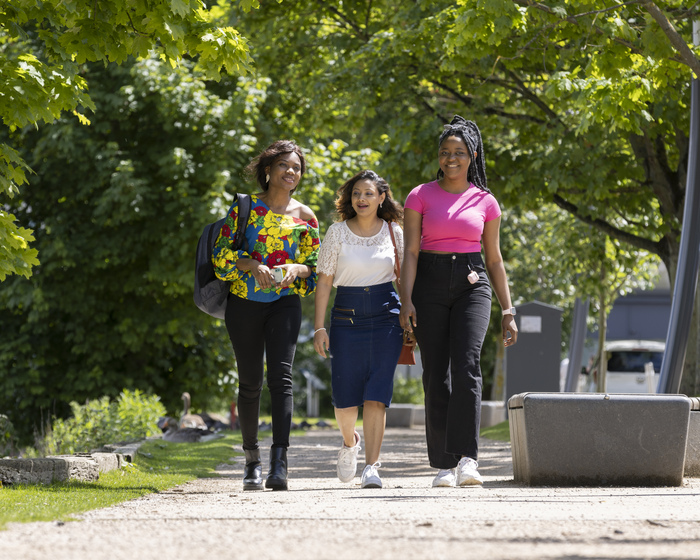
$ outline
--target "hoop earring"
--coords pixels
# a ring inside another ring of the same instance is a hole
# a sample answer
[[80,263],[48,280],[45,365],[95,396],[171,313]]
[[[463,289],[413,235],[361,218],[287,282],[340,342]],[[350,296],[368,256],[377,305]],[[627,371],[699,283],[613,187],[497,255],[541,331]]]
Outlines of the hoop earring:
[[270,177],[270,175],[268,174],[266,174],[266,183],[269,183]]

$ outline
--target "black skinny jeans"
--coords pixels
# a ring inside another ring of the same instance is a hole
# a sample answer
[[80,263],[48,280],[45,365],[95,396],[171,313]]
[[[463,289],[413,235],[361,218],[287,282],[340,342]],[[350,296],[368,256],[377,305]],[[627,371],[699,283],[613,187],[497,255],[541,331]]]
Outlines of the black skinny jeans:
[[260,398],[263,384],[264,358],[267,362],[267,382],[271,397],[272,417],[273,447],[288,448],[293,409],[292,368],[302,317],[300,297],[294,293],[271,302],[255,302],[229,294],[225,318],[225,322],[237,361],[239,380],[239,391],[237,408],[244,449],[252,450],[258,448],[258,430],[260,407]]
[[[412,298],[416,310],[417,324],[415,331],[422,361],[426,411],[426,435],[430,465],[435,468],[444,469],[454,468],[463,455],[477,460],[482,387],[480,364],[480,354],[489,323],[491,307],[491,289],[480,253],[431,254],[420,252]],[[479,280],[472,285],[466,277],[472,269],[479,274]]]

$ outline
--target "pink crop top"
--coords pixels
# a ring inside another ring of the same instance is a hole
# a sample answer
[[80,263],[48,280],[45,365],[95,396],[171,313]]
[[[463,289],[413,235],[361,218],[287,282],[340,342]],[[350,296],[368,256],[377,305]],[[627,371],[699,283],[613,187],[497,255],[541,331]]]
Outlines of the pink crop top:
[[410,192],[406,200],[405,208],[417,211],[422,215],[422,236],[420,249],[436,251],[461,253],[480,252],[484,223],[499,217],[501,213],[498,203],[493,195],[482,190],[472,184],[465,192],[458,194],[448,193],[439,186],[436,180],[416,187]]

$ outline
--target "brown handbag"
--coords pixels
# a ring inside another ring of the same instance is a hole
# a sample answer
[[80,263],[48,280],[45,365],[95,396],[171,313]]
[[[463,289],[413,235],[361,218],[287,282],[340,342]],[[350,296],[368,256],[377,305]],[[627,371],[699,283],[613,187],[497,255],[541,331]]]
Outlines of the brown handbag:
[[[414,334],[404,330],[403,335],[403,344],[397,364],[400,365],[414,365],[416,364],[414,351],[416,343]],[[389,230],[392,243],[394,247],[395,259],[395,271],[397,288],[400,290],[400,262],[393,231],[392,223],[388,221]]]

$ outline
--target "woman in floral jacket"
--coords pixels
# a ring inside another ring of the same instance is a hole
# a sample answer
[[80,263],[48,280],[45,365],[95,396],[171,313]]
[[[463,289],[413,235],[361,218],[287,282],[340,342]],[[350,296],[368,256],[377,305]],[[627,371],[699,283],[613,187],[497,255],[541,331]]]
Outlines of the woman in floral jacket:
[[238,414],[246,460],[243,484],[244,490],[263,490],[262,471],[258,441],[259,410],[264,371],[264,357],[267,362],[267,381],[271,397],[273,442],[270,454],[270,468],[265,486],[274,490],[287,490],[287,454],[293,407],[292,382],[292,367],[301,321],[301,297],[314,293],[316,278],[316,262],[319,246],[318,222],[313,212],[292,197],[306,167],[303,152],[294,142],[283,140],[271,144],[249,164],[247,171],[254,177],[263,192],[251,196],[251,212],[246,229],[243,249],[237,251],[232,249],[237,227],[238,205],[233,203],[213,251],[213,262],[217,277],[231,283],[231,293],[228,300],[225,321],[237,362],[239,379]]

